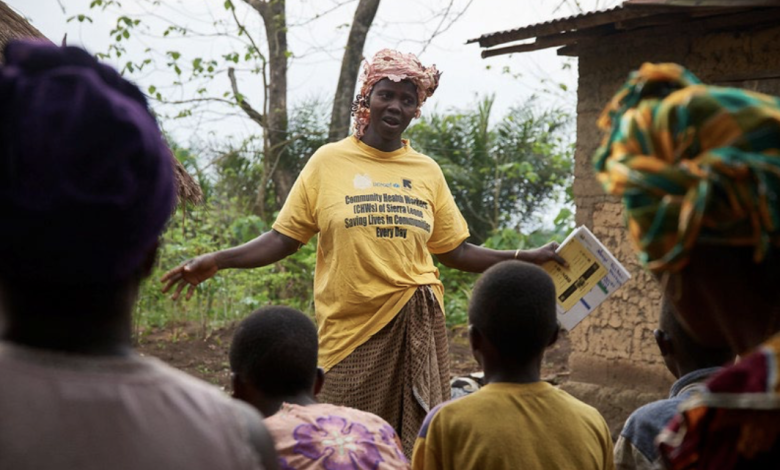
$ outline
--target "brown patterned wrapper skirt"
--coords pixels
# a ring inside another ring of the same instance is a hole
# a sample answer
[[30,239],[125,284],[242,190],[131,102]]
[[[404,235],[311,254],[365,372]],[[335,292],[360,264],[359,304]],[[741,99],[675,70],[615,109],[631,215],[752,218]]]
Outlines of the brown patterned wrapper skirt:
[[333,368],[327,372],[324,386],[317,398],[321,402],[351,407],[376,414],[384,419],[394,427],[402,442],[404,453],[410,459],[416,437],[427,412],[440,403],[450,398],[450,378],[447,336],[444,315],[437,300],[428,286],[420,286],[413,296],[392,321]]

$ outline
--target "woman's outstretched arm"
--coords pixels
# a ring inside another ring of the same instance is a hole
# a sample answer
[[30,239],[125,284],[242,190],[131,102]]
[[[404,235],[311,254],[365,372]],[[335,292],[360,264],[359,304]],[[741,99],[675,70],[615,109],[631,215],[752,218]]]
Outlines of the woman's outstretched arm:
[[559,243],[551,242],[539,248],[528,250],[495,250],[478,246],[464,241],[461,245],[449,252],[435,255],[439,261],[446,266],[464,271],[481,273],[498,262],[515,259],[540,265],[549,260],[553,260],[566,267],[567,263],[555,252]]
[[161,292],[167,292],[175,286],[175,290],[172,296],[174,300],[179,298],[184,288],[189,285],[186,295],[186,299],[191,298],[198,284],[213,277],[219,270],[233,268],[253,268],[265,266],[280,260],[296,252],[302,244],[298,241],[280,233],[275,230],[271,230],[242,245],[228,249],[202,255],[187,261],[169,271],[160,280],[165,284]]

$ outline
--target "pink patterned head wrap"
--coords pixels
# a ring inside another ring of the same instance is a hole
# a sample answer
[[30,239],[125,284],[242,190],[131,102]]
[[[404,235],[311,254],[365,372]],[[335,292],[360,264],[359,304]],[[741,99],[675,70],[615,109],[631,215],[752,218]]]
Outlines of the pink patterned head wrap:
[[357,138],[361,138],[370,121],[370,113],[368,99],[375,84],[385,78],[397,82],[409,80],[417,87],[418,103],[415,118],[419,118],[422,106],[428,97],[432,96],[438,86],[441,72],[436,69],[435,65],[424,67],[413,53],[406,54],[390,49],[383,49],[376,53],[370,62],[365,60],[360,78],[362,83],[360,91],[352,105],[352,114],[355,118],[354,133]]

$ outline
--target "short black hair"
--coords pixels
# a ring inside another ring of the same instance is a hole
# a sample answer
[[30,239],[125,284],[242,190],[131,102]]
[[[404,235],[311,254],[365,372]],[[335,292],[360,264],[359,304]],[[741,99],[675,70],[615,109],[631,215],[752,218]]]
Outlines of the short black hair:
[[663,296],[661,304],[661,310],[659,320],[659,328],[670,337],[676,347],[675,353],[678,355],[685,355],[698,368],[705,368],[721,366],[728,362],[733,361],[735,356],[730,347],[725,347],[715,348],[702,346],[691,337],[680,322],[678,318],[678,314],[673,304],[667,296]]
[[317,330],[312,320],[296,309],[280,306],[269,306],[257,310],[241,322],[234,334],[229,354],[230,368],[239,378],[271,396],[283,396],[311,390],[316,377],[318,348]]
[[551,278],[545,271],[537,266],[519,261],[505,261],[495,265],[487,270],[476,283],[469,306],[469,322],[483,334],[504,358],[519,362],[528,361],[544,351],[558,328],[556,313],[556,300],[555,287]]

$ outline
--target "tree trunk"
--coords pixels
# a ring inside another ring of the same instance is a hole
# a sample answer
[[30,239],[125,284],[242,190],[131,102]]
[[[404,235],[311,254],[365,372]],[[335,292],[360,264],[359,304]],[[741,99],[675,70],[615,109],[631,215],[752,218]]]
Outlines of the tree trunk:
[[[287,29],[285,9],[285,0],[246,0],[262,17],[265,27],[268,45],[268,65],[269,71],[267,108],[264,113],[267,117],[265,132],[265,153],[264,158],[266,171],[270,172],[274,184],[276,209],[281,207],[290,191],[296,177],[292,170],[286,150],[288,121],[287,104],[287,63],[289,54],[286,35]],[[264,197],[264,192],[261,188],[258,197]]]
[[46,39],[44,35],[8,6],[4,2],[0,1],[0,63],[3,63],[3,54],[6,44],[12,40],[22,38],[37,38]]
[[329,130],[329,139],[332,143],[345,137],[349,134],[351,106],[359,69],[362,59],[364,46],[368,32],[372,24],[379,6],[380,0],[360,0],[356,9],[342,61],[340,74],[335,94]]
[[[297,176],[294,170],[295,162],[291,162],[287,149],[288,140],[287,87],[287,61],[289,54],[287,48],[285,0],[243,0],[260,14],[264,22],[269,50],[267,59],[268,73],[267,97],[263,114],[265,118],[264,129],[264,174],[270,176],[275,192],[275,209],[281,208]],[[355,13],[343,59],[329,133],[330,140],[338,140],[348,134],[350,121],[350,107],[366,37],[376,14],[380,0],[360,0]],[[256,211],[263,216],[269,211],[265,206],[267,187],[262,183],[257,195]]]

